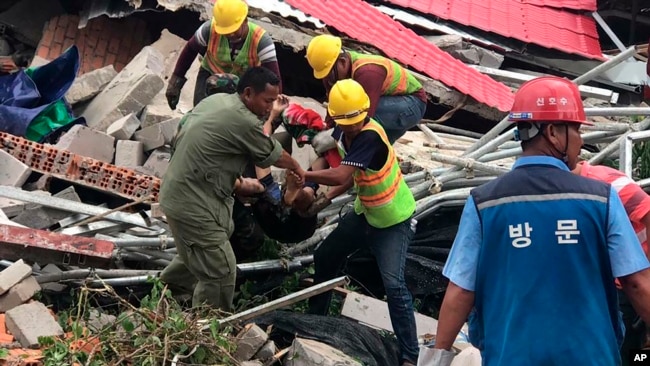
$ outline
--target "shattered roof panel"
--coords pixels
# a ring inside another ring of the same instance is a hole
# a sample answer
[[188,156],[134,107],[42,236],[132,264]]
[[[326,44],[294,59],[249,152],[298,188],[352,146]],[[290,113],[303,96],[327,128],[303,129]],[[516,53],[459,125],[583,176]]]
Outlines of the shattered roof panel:
[[246,0],[247,4],[251,7],[259,9],[267,13],[275,12],[286,18],[286,17],[293,16],[301,23],[310,22],[317,28],[322,28],[326,25],[319,20],[293,8],[282,0]]
[[597,11],[597,0],[521,0],[522,3],[527,4],[557,8],[562,9],[568,9],[590,11]]
[[[433,1],[427,0],[388,0],[390,3],[422,12],[504,36],[593,59],[603,59],[595,21],[590,17],[547,7],[523,3],[518,0],[486,0],[482,1],[462,0]],[[548,0],[550,2],[560,3],[564,0]],[[546,3],[547,0],[533,0],[533,1]]]
[[443,83],[471,96],[478,101],[503,111],[508,111],[513,101],[513,95],[509,88],[487,76],[482,74],[459,61],[372,6],[360,0],[286,0],[289,4],[358,40],[374,46],[383,51],[386,55],[414,68]]

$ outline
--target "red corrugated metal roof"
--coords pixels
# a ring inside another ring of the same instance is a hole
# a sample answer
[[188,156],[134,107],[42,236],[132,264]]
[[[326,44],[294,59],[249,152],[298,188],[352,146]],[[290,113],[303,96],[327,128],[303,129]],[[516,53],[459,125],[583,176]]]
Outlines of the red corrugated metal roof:
[[[390,3],[484,30],[508,37],[569,53],[577,54],[591,59],[603,59],[597,31],[596,24],[593,18],[566,11],[523,3],[519,0],[484,0],[480,1],[466,0],[439,0],[435,1],[425,0],[388,0]],[[553,0],[552,2],[559,3],[563,0]],[[539,2],[547,2],[544,0],[535,0]]]
[[562,9],[568,9],[588,11],[597,11],[597,0],[521,0],[522,3],[527,4],[557,8]]
[[469,67],[440,49],[390,17],[382,13],[371,5],[360,0],[285,0],[290,5],[316,18],[356,39],[374,46],[383,51],[386,55],[399,61],[474,98],[478,101],[503,111],[508,111],[513,104],[513,95],[508,87]]

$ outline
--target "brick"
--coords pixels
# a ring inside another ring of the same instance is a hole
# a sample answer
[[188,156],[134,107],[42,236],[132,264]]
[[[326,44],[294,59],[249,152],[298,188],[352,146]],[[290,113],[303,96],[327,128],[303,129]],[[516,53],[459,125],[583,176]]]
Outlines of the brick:
[[117,57],[117,55],[112,53],[110,53],[106,55],[105,62],[106,65],[114,65],[116,61]]
[[153,197],[153,201],[157,202],[160,186],[160,179],[156,177],[137,173],[135,170],[116,166],[90,158],[71,153],[65,150],[58,149],[49,145],[40,144],[0,131],[0,149],[7,152],[37,172],[70,182],[92,188],[107,191],[125,198],[133,200],[143,197]]
[[58,43],[52,43],[52,45],[50,47],[50,51],[48,55],[48,59],[54,59],[61,55],[62,51],[62,45]]
[[4,151],[0,150],[0,185],[7,185],[17,187],[19,187],[23,185],[31,174],[31,169],[19,160]]
[[67,132],[62,136],[55,146],[60,149],[64,149],[72,153],[92,158],[98,160],[110,163],[113,159],[115,138],[106,134],[81,125],[75,125]]
[[116,147],[115,162],[115,166],[132,167],[136,167],[141,166],[145,163],[145,159],[143,143],[138,141],[123,140],[119,140]]
[[108,52],[114,54],[118,54],[120,51],[120,39],[116,37],[115,37],[109,41]]
[[237,348],[233,356],[237,361],[246,361],[251,359],[257,352],[268,340],[268,336],[266,332],[254,323],[249,323],[240,331],[236,338]]
[[106,133],[114,137],[119,140],[129,140],[140,126],[140,120],[136,117],[134,113],[131,113],[126,116],[116,121],[108,127]]
[[98,69],[103,67],[104,65],[104,57],[96,54],[93,58],[92,62],[91,64],[93,69]]
[[0,296],[0,312],[5,312],[23,304],[32,298],[37,292],[41,290],[41,287],[33,276],[29,276],[14,286],[6,293]]
[[0,295],[4,294],[8,291],[14,286],[32,274],[32,268],[26,264],[22,260],[18,260],[4,270],[0,272]]
[[117,74],[117,72],[112,65],[110,65],[92,71],[76,78],[72,85],[65,96],[66,100],[72,105],[92,98],[101,92]]
[[108,41],[106,40],[100,39],[95,50],[95,54],[99,56],[104,56],[108,51]]
[[148,171],[155,176],[162,179],[169,165],[170,160],[171,156],[169,149],[165,148],[160,148],[153,151],[147,160],[143,167]]
[[42,59],[47,60],[49,56],[49,51],[50,51],[48,47],[41,45],[38,49],[37,53],[36,55]]
[[54,33],[54,36],[53,41],[57,43],[62,43],[65,37],[66,29],[66,27],[58,26]]
[[8,330],[19,342],[24,348],[34,348],[39,346],[38,337],[62,336],[64,332],[45,305],[39,302],[32,302],[27,304],[21,305],[10,310],[6,314],[6,325]]
[[40,44],[47,46],[48,46],[53,42],[54,38],[54,32],[48,30],[43,33],[43,37],[41,39]]
[[69,21],[66,30],[65,37],[74,39],[78,31],[78,21]]
[[70,47],[75,44],[75,43],[74,39],[70,38],[65,38],[63,44],[63,49],[66,50]]
[[162,54],[149,46],[143,49],[111,82],[101,93],[94,98],[83,113],[89,127],[103,132],[116,120],[130,113],[138,113],[164,88],[164,82],[161,77],[164,67]]

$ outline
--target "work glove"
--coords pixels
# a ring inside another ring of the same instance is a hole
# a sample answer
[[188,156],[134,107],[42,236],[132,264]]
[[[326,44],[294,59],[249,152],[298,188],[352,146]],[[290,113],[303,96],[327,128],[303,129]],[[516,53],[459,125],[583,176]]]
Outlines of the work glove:
[[165,94],[169,107],[174,111],[180,99],[181,90],[187,80],[185,77],[180,76],[172,74],[168,81],[168,85]]
[[322,156],[326,151],[336,148],[336,140],[332,136],[332,129],[329,130],[321,131],[312,138],[311,144],[318,156]]
[[417,366],[450,366],[456,354],[454,352],[441,349],[432,348],[424,347],[420,347],[420,349]]
[[305,211],[299,212],[300,216],[305,217],[311,217],[316,215],[331,204],[331,200],[327,197],[325,193],[320,193],[307,209]]

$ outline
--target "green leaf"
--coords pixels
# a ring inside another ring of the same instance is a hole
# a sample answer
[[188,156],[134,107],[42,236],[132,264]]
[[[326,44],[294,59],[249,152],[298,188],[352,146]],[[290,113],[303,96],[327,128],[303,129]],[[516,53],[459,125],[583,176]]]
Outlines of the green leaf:
[[135,329],[135,325],[127,318],[124,318],[121,323],[121,324],[125,331],[129,333],[131,332]]
[[0,351],[0,358],[4,358],[8,356],[9,354],[9,350],[5,349],[6,348],[1,348]]

